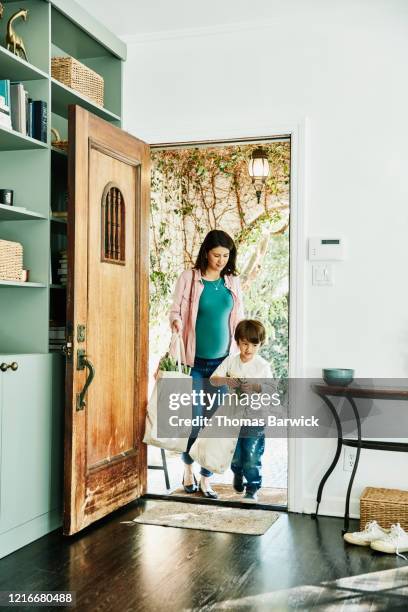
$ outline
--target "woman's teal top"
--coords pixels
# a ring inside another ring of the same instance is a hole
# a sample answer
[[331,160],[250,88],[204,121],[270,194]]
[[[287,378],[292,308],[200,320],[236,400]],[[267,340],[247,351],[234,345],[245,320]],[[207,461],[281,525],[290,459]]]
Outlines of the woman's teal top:
[[212,359],[227,356],[230,344],[230,330],[229,321],[234,302],[230,290],[225,287],[224,280],[222,277],[216,281],[210,281],[203,279],[204,288],[201,294],[198,309],[196,324],[196,356],[201,358]]

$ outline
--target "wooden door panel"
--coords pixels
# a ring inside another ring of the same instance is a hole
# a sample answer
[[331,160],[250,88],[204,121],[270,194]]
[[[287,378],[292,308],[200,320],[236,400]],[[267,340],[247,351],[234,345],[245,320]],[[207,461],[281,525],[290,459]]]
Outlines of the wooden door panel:
[[[68,289],[67,322],[72,341],[72,359],[67,359],[65,469],[64,534],[72,534],[144,493],[146,486],[146,450],[141,441],[147,400],[148,326],[148,223],[150,174],[148,145],[78,107],[71,107],[69,117],[69,141]],[[87,391],[83,410],[78,400],[92,366],[96,375]],[[78,333],[79,325],[83,326],[85,333]],[[86,367],[78,369],[83,360]]]
[[[103,460],[111,459],[136,447],[133,402],[134,388],[135,354],[133,338],[135,323],[135,294],[137,289],[135,279],[135,197],[139,180],[139,174],[136,167],[126,164],[90,145],[90,176],[94,177],[89,189],[88,244],[92,246],[88,253],[88,336],[87,347],[89,356],[98,354],[98,383],[89,387],[89,405],[99,407],[88,415],[88,468]],[[101,201],[108,180],[118,186],[123,195],[126,227],[125,240],[125,266],[101,261],[102,228]],[[98,317],[92,316],[97,311]]]

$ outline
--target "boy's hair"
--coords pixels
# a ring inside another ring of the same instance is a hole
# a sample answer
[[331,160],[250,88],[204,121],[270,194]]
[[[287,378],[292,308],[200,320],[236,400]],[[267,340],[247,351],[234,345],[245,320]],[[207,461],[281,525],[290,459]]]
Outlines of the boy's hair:
[[239,340],[246,340],[254,344],[264,344],[266,336],[266,332],[265,328],[261,322],[254,320],[245,319],[240,321],[236,327],[234,335],[235,341],[238,343]]

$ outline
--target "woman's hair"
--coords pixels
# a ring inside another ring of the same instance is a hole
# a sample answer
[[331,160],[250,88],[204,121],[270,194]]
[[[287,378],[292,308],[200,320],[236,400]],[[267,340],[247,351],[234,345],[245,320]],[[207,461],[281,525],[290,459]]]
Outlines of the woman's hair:
[[224,247],[230,251],[228,262],[221,272],[221,276],[230,275],[237,275],[236,264],[237,250],[233,239],[224,231],[215,229],[208,232],[200,248],[194,268],[201,271],[203,275],[208,267],[207,255],[210,250],[217,247]]
[[264,344],[266,336],[266,332],[265,328],[261,322],[254,320],[245,319],[240,321],[237,326],[235,330],[234,337],[237,344],[239,340],[245,340],[253,344]]

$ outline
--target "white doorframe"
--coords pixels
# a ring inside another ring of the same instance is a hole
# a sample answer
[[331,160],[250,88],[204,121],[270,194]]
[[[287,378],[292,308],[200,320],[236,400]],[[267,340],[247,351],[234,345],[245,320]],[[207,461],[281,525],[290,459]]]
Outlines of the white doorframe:
[[[172,135],[171,141],[151,143],[151,146],[168,146],[181,144],[206,143],[221,141],[245,140],[252,138],[267,139],[286,135],[291,137],[290,207],[290,274],[289,341],[289,378],[300,378],[304,377],[304,362],[305,278],[305,262],[306,244],[305,223],[307,207],[307,119],[303,117],[301,120],[273,126],[235,129],[214,129],[215,133],[203,132],[199,129],[180,132]],[[288,438],[288,510],[294,512],[303,512],[303,438]]]

